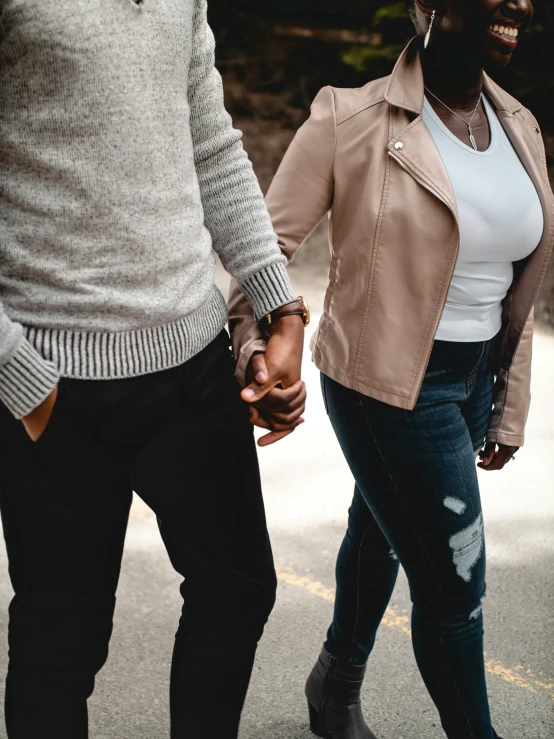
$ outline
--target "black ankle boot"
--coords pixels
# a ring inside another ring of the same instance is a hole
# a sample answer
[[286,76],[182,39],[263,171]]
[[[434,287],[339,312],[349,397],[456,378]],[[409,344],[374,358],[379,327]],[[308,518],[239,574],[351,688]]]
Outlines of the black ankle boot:
[[367,666],[354,665],[334,657],[323,649],[307,681],[305,691],[308,702],[311,732],[325,739],[377,739],[366,724],[361,709],[360,692]]

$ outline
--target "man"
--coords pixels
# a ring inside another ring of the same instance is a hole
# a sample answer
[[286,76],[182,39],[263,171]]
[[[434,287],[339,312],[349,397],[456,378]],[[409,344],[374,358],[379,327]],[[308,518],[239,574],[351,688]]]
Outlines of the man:
[[[154,509],[172,564],[182,576],[183,613],[176,638],[171,679],[171,737],[235,738],[258,641],[274,602],[275,579],[248,407],[271,391],[285,409],[290,393],[296,405],[285,420],[265,422],[252,410],[252,419],[272,429],[264,444],[290,433],[300,421],[305,393],[300,378],[304,307],[296,301],[254,174],[224,106],[205,0],[45,0],[0,0],[0,503],[15,596],[10,607],[6,718],[9,739],[84,739],[87,735],[87,701],[107,654],[124,539],[133,489]],[[269,341],[262,371],[241,400],[226,332],[227,308],[213,281],[212,246],[250,301],[257,319],[264,319]]]

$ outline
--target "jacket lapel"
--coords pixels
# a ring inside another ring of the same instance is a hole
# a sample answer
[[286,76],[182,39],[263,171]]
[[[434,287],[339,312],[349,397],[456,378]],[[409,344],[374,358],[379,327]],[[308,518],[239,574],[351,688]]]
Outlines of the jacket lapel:
[[[448,207],[457,221],[456,200],[448,174],[433,138],[422,118],[424,95],[424,81],[420,58],[420,39],[414,38],[401,55],[394,69],[384,97],[391,106],[390,140],[387,147],[390,156],[396,160],[416,181],[431,192]],[[415,118],[411,115],[407,117],[406,112],[414,114]]]
[[432,193],[450,209],[455,219],[457,220],[457,209],[455,195],[447,172],[441,156],[431,134],[420,115],[406,128],[398,133],[388,144],[389,155],[393,158],[424,187]]
[[[412,177],[431,192],[449,208],[457,220],[456,200],[448,174],[433,138],[422,118],[424,95],[424,81],[420,58],[421,40],[415,37],[401,55],[394,69],[385,93],[385,98],[391,106],[390,133],[388,152]],[[521,286],[526,291],[534,284],[532,292],[535,300],[554,245],[554,199],[548,177],[540,132],[533,121],[529,120],[520,103],[485,75],[484,91],[495,107],[501,123],[537,190],[543,207],[545,226],[542,240],[537,250],[533,253],[519,278],[515,291]],[[523,313],[515,319],[519,329],[528,316]]]

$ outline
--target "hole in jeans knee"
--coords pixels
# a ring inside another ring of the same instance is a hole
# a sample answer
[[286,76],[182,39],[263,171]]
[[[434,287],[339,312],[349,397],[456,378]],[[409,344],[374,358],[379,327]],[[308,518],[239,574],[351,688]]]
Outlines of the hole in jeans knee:
[[483,607],[486,599],[486,595],[481,598],[480,604],[470,613],[470,618],[469,616],[470,621],[478,619],[480,615],[481,615],[483,611]]
[[459,499],[449,496],[444,499],[443,503],[446,508],[459,515],[462,515],[465,511],[467,507],[465,502]]
[[453,555],[453,561],[458,575],[466,582],[470,582],[472,577],[472,570],[482,555],[484,543],[484,530],[482,514],[479,514],[478,518],[470,525],[451,537],[449,542]]

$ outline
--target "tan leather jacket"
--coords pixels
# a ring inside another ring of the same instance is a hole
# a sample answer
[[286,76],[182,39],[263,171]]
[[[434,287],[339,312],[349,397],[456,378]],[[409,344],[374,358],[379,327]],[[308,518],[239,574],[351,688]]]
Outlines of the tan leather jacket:
[[[460,239],[454,193],[438,150],[422,118],[424,88],[417,38],[402,53],[391,76],[374,81],[359,89],[324,88],[315,99],[309,120],[299,129],[268,192],[267,203],[282,251],[290,258],[330,211],[331,268],[323,315],[311,345],[314,362],[320,370],[343,385],[384,402],[410,411],[416,404],[457,259]],[[530,376],[534,305],[554,244],[554,198],[549,184],[544,146],[536,120],[523,106],[486,76],[484,90],[537,189],[544,209],[545,229],[539,246],[530,257],[516,265],[514,282],[504,304],[504,326],[495,362],[497,378],[494,409],[488,440],[521,447],[530,401]],[[235,286],[230,293],[230,314],[239,381],[244,382],[244,371],[253,352],[265,346],[248,303]]]

